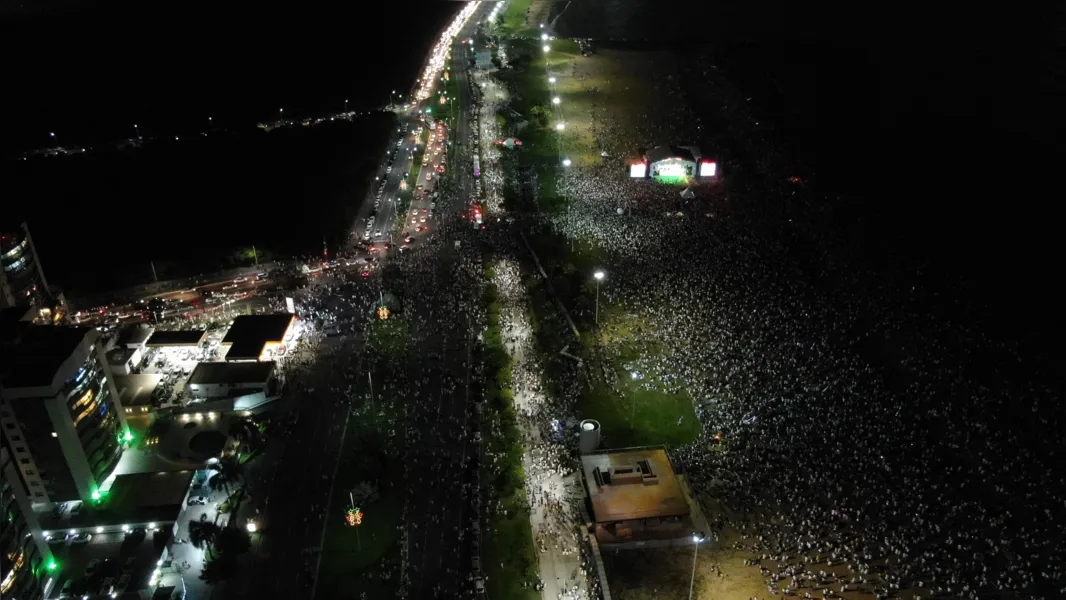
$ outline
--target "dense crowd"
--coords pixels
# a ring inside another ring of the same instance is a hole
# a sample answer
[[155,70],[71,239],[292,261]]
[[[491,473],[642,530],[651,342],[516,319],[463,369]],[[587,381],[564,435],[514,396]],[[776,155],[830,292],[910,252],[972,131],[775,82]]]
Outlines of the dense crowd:
[[[601,302],[641,318],[631,347],[665,349],[643,355],[632,368],[646,374],[645,383],[666,390],[684,389],[693,397],[705,432],[695,444],[672,451],[703,498],[723,500],[731,511],[709,517],[722,529],[741,533],[737,546],[751,551],[766,577],[767,595],[915,597],[942,596],[973,598],[1006,592],[1045,598],[1063,594],[1065,485],[1057,467],[1062,455],[1062,413],[1052,389],[1027,377],[1022,358],[968,324],[939,315],[903,310],[893,294],[846,257],[833,259],[847,268],[805,264],[788,250],[787,235],[763,222],[767,209],[792,199],[780,153],[766,151],[767,159],[755,164],[764,183],[694,185],[694,200],[683,199],[680,187],[628,179],[619,160],[606,159],[603,166],[569,168],[559,182],[572,208],[550,220],[553,228],[569,237],[592,241],[611,257]],[[680,131],[679,112],[665,107],[638,122],[615,121],[593,108],[598,146],[610,154],[700,137],[699,130]],[[739,130],[731,133],[750,148],[766,149],[765,139]],[[602,348],[607,356],[621,356],[618,345]],[[670,85],[669,77],[653,74],[659,85]]]

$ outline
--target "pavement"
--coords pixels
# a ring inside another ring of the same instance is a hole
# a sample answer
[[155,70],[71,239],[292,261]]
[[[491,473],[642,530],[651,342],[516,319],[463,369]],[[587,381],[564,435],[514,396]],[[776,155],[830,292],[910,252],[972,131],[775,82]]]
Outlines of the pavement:
[[[576,543],[570,543],[578,524],[570,522],[567,536],[551,526],[544,507],[532,502],[530,518],[534,541],[546,536],[553,541],[538,547],[539,568],[543,584],[542,595],[543,600],[564,600],[589,597],[586,577],[578,574],[581,567],[581,553]],[[566,477],[556,471],[544,476],[533,464],[535,460],[532,440],[537,440],[542,432],[525,420],[520,420],[520,429],[526,442],[523,449],[523,465],[527,478],[527,491],[558,500],[564,505],[569,504],[581,494],[576,472]],[[533,334],[526,313],[521,310],[507,310],[506,305],[501,317],[504,338],[517,373],[528,369],[526,350],[533,347]],[[531,386],[520,376],[513,379],[515,411],[519,414],[534,412],[534,407],[545,404],[548,400],[541,392]]]

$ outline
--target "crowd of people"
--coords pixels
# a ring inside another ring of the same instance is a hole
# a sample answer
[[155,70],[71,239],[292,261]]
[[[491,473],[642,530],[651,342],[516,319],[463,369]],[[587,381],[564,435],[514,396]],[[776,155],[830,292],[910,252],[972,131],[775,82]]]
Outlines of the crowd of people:
[[[972,325],[946,316],[905,310],[868,270],[845,257],[824,257],[823,232],[766,216],[780,206],[810,201],[787,185],[787,162],[738,116],[737,143],[768,156],[737,179],[693,186],[694,200],[681,198],[681,187],[627,179],[621,160],[568,169],[559,182],[571,208],[550,218],[550,227],[566,236],[593,242],[610,257],[601,302],[640,318],[631,347],[656,347],[659,354],[641,356],[639,368],[653,374],[645,383],[666,390],[684,388],[694,399],[704,432],[696,443],[671,451],[702,498],[724,501],[729,511],[708,516],[718,528],[740,533],[737,546],[753,553],[753,566],[766,574],[766,595],[799,594],[809,597],[977,597],[1000,593],[1049,598],[1063,593],[1065,484],[1056,471],[1062,452],[1062,411],[1050,386],[1027,377],[1023,360],[1009,344],[993,341]],[[613,156],[636,148],[702,138],[695,121],[677,119],[685,111],[658,110],[639,121],[618,121],[594,108],[587,117],[596,123],[597,145]],[[799,234],[816,248],[813,266],[789,244]],[[745,102],[722,92],[721,106],[741,111]],[[652,74],[659,86],[672,83],[669,75]],[[606,356],[621,356],[618,347],[603,347]]]

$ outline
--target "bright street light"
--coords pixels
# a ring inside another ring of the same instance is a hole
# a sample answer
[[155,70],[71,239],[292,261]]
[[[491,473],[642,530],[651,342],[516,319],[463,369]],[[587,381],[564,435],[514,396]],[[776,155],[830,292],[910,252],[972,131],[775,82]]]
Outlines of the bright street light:
[[544,33],[542,33],[541,36],[542,41],[547,41],[548,39],[548,34]]
[[555,128],[559,131],[563,131],[565,128],[565,127],[564,123],[558,123]]
[[542,46],[542,48],[544,52],[548,52],[550,50],[550,46],[546,44]]
[[562,162],[563,166],[565,167],[569,167],[572,165],[572,161],[568,158],[565,158]]
[[552,98],[552,103],[556,105],[560,104],[561,103],[561,99],[557,96]]
[[549,77],[549,83],[553,83],[552,84],[556,83],[556,79],[554,76],[550,76],[552,77]]
[[692,537],[695,548],[694,553],[693,565],[690,580],[689,600],[691,600],[693,594],[694,580],[696,561],[698,554],[698,549],[700,544],[705,538],[697,533],[694,533]]
[[598,311],[599,303],[600,287],[600,283],[605,277],[605,272],[602,270],[595,271],[593,276],[596,281],[596,290],[595,313],[595,322],[598,327]]

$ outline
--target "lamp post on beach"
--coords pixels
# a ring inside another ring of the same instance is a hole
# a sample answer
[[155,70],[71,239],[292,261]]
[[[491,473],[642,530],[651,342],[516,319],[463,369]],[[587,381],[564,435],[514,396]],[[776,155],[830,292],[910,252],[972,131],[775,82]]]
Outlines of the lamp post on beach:
[[693,596],[695,570],[696,566],[696,559],[698,555],[698,550],[700,543],[704,541],[705,537],[694,533],[692,538],[695,546],[693,563],[690,580],[689,600],[692,600]]
[[598,320],[599,304],[600,288],[600,284],[605,277],[605,273],[602,269],[598,270],[594,273],[594,278],[596,282],[595,314],[595,322],[598,327],[599,322]]

